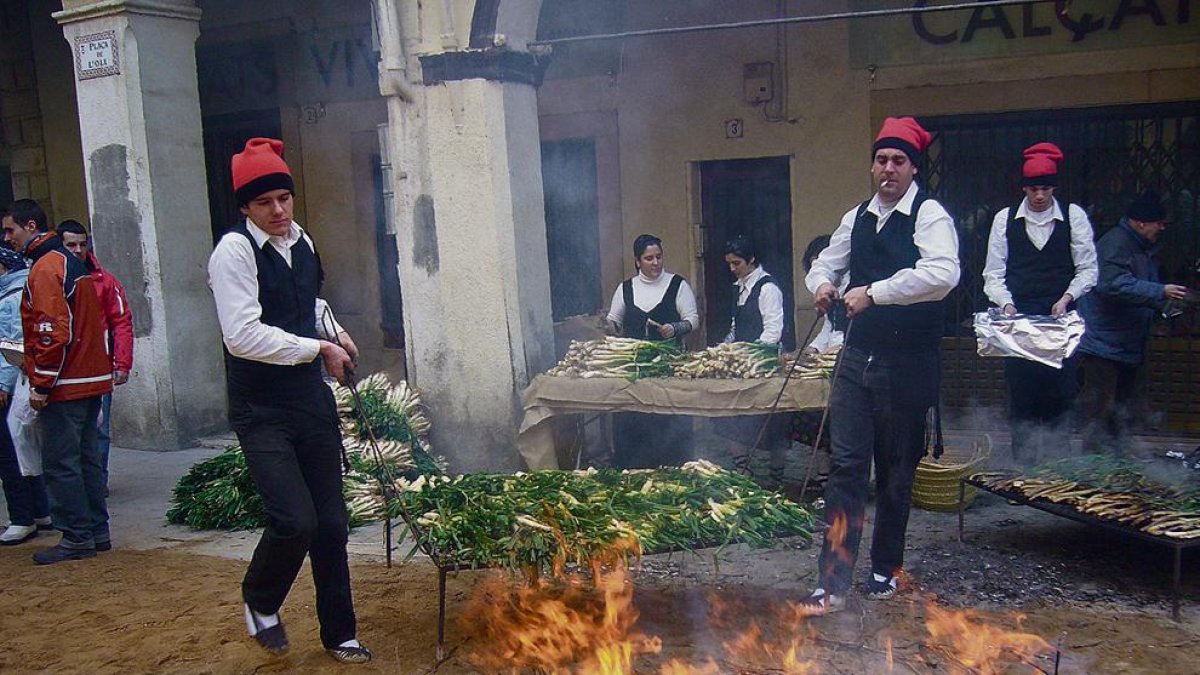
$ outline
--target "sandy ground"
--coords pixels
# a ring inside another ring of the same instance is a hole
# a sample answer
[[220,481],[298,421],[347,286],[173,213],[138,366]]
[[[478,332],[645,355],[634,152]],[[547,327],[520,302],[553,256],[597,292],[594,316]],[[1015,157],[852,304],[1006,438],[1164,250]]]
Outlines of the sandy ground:
[[[421,556],[390,569],[381,562],[380,528],[365,528],[352,534],[352,570],[361,638],[377,655],[367,666],[340,666],[323,654],[317,634],[312,585],[305,569],[282,611],[294,649],[285,659],[270,658],[246,637],[240,614],[239,582],[258,533],[194,533],[162,522],[172,484],[191,463],[215,451],[164,454],[114,450],[113,512],[116,549],[90,560],[37,568],[29,554],[56,541],[48,535],[20,547],[0,548],[3,591],[0,595],[0,673],[335,673],[469,673],[477,642],[465,613],[468,599],[486,573],[466,572],[449,577],[447,661],[436,664],[437,570]],[[958,543],[956,516],[914,511],[909,538],[910,587],[895,600],[879,603],[852,597],[845,612],[810,621],[809,657],[826,673],[888,673],[883,647],[889,638],[894,646],[894,672],[971,673],[942,651],[926,646],[925,599],[935,593],[943,606],[979,608],[988,622],[1015,629],[1014,610],[1025,613],[1024,629],[1062,647],[1061,673],[1196,673],[1193,656],[1199,633],[1200,556],[1185,555],[1182,622],[1169,619],[1169,551],[1098,533],[1083,526],[985,496],[967,512],[967,542]],[[635,575],[639,632],[663,638],[663,654],[639,658],[636,673],[655,673],[669,658],[695,663],[715,654],[722,673],[782,673],[767,657],[724,657],[718,647],[756,617],[770,633],[772,608],[806,593],[815,577],[816,549],[789,542],[763,552],[732,547],[714,564],[711,552],[647,558]],[[717,630],[709,619],[713,598],[735,602],[738,610]],[[1045,656],[1031,665],[1013,665],[1002,672],[1053,672],[1053,662]]]

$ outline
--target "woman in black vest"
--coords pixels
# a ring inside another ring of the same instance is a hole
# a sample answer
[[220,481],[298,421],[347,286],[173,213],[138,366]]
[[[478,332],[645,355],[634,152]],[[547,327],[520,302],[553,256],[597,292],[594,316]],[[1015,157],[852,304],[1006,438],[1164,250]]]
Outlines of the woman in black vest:
[[[745,236],[739,236],[726,244],[725,260],[736,281],[736,295],[731,311],[731,326],[724,342],[760,342],[779,345],[783,337],[784,323],[784,304],[781,285],[760,266],[754,241]],[[763,414],[714,419],[713,431],[733,443],[731,452],[735,469],[741,473],[749,473],[750,451],[767,416]],[[785,416],[775,415],[763,435],[761,446],[770,449],[770,470],[773,481],[781,482],[784,474],[784,442],[788,421]]]
[[[664,271],[661,239],[649,234],[642,234],[633,243],[634,261],[638,274],[622,283],[615,291],[607,318],[610,334],[645,340],[672,340],[681,347],[684,337],[698,325],[698,314],[694,293],[684,277]],[[613,415],[613,465],[619,468],[651,468],[664,465],[677,465],[691,459],[692,433],[691,417],[637,413],[619,413]]]

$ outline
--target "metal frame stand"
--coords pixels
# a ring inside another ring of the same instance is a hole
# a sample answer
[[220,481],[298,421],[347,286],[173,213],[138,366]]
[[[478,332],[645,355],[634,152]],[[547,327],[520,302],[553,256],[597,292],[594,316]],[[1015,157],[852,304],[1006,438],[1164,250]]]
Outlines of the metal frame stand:
[[996,490],[982,482],[967,477],[959,480],[958,522],[958,542],[964,542],[965,491],[968,485],[1001,497],[1010,501],[1034,508],[1044,512],[1122,535],[1173,548],[1172,581],[1171,599],[1173,620],[1180,621],[1182,551],[1200,546],[1200,539],[1186,540],[1179,540],[1168,537],[1150,534],[1123,524],[1117,523],[1083,513],[1071,507],[1046,500],[1032,500],[1019,493]]

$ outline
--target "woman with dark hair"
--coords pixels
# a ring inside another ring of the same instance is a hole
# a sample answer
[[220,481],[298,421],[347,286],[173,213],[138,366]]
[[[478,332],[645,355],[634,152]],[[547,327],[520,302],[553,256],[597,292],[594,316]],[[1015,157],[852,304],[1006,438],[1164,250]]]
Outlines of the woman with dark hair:
[[[633,245],[634,263],[638,273],[621,284],[614,293],[607,318],[609,334],[645,340],[672,340],[682,347],[684,337],[698,325],[698,313],[694,291],[683,277],[664,270],[662,241],[653,235],[643,234],[636,238]],[[635,413],[619,413],[613,415],[613,465],[619,468],[650,468],[663,465],[677,465],[691,458],[691,417]]]
[[[727,242],[725,249],[725,260],[736,281],[736,294],[731,313],[731,326],[725,342],[760,342],[779,345],[783,337],[784,323],[783,294],[780,284],[761,267],[754,242],[744,235]],[[732,442],[732,456],[735,470],[746,475],[750,472],[750,448],[757,438],[760,427],[768,419],[764,414],[714,419],[714,432]],[[785,430],[789,420],[777,415],[771,418],[769,426],[763,435],[761,445],[771,451],[770,469],[772,480],[781,483],[784,475],[784,456]]]

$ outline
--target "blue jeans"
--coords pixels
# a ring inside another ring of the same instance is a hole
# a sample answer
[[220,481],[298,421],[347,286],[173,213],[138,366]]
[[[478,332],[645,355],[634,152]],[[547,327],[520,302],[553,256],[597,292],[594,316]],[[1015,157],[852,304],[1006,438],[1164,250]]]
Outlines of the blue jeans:
[[49,513],[46,492],[42,476],[22,476],[5,414],[6,409],[0,409],[0,477],[11,523],[15,525],[33,526],[36,518],[46,517]]
[[830,593],[844,594],[850,587],[865,518],[871,460],[875,462],[876,488],[876,508],[871,555],[871,571],[888,577],[896,575],[903,565],[904,545],[916,468],[925,451],[925,420],[928,409],[936,402],[939,383],[939,359],[936,351],[890,351],[871,353],[855,347],[843,348],[830,401],[831,470],[825,491],[825,519],[830,527],[825,536],[820,561],[821,587]]
[[101,458],[103,485],[107,487],[109,475],[109,459],[111,440],[111,416],[112,392],[101,396],[101,410],[98,422],[98,428],[97,447]]
[[87,549],[110,541],[109,522],[100,457],[97,446],[97,417],[100,411],[101,396],[84,399],[50,403],[41,412],[43,443],[43,468],[53,524],[64,534],[60,546]]

